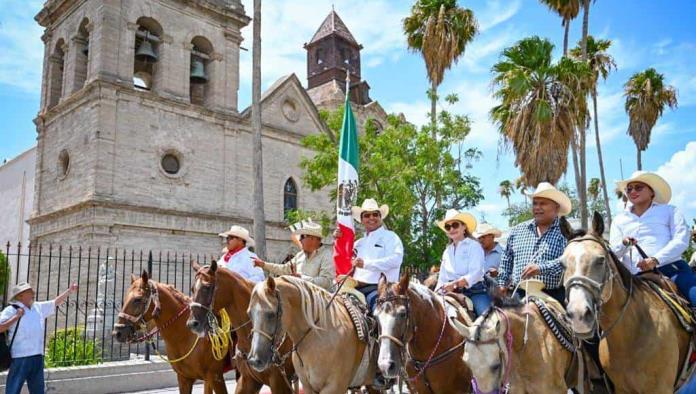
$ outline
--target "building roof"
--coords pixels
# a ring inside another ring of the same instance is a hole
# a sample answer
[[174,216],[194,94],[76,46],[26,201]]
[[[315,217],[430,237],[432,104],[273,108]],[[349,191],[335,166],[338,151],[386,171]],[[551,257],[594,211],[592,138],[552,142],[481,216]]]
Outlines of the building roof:
[[335,33],[339,36],[345,39],[350,43],[355,45],[359,45],[345,24],[336,12],[332,10],[322,23],[308,44],[314,43]]

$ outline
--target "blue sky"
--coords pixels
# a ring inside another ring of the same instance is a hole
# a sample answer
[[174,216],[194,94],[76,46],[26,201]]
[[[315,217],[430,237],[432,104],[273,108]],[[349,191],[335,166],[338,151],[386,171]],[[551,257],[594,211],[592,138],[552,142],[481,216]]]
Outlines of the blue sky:
[[[681,208],[689,219],[696,215],[696,181],[696,38],[696,32],[686,15],[696,15],[696,2],[685,0],[662,2],[643,0],[598,0],[593,4],[590,15],[590,34],[614,41],[610,53],[615,57],[618,67],[599,88],[600,125],[608,182],[622,178],[619,163],[621,158],[625,176],[635,170],[635,146],[626,134],[627,120],[623,105],[622,86],[632,73],[652,67],[665,74],[666,80],[678,89],[679,109],[665,113],[656,126],[648,151],[643,154],[643,168],[658,171],[669,180],[674,190],[673,203]],[[332,4],[364,48],[362,52],[363,76],[370,84],[372,98],[378,100],[389,112],[403,112],[411,122],[424,123],[429,105],[424,93],[429,86],[421,56],[407,52],[399,24],[409,11],[411,1],[401,0],[304,0],[300,2],[288,0],[265,1],[263,12],[263,83],[266,88],[280,77],[293,72],[306,82],[305,52],[302,48],[331,9]],[[473,212],[502,227],[506,221],[500,214],[507,204],[498,196],[497,186],[503,179],[514,179],[518,176],[511,153],[498,153],[498,134],[488,117],[488,112],[495,102],[490,95],[490,68],[497,60],[502,50],[524,37],[534,35],[548,38],[557,45],[556,53],[560,55],[563,33],[559,18],[534,0],[460,1],[460,5],[472,8],[480,23],[481,31],[458,64],[447,73],[439,92],[459,94],[460,102],[448,110],[469,115],[473,121],[472,132],[466,145],[479,147],[485,156],[471,171],[481,178],[486,198]],[[32,19],[42,5],[43,0],[3,0],[0,5],[0,160],[13,157],[35,144],[35,130],[32,121],[38,111],[43,48],[40,38],[42,30]],[[251,52],[242,52],[241,66],[240,111],[250,103]],[[594,142],[588,146],[588,177],[599,177]],[[570,43],[577,43],[581,33],[581,19],[571,25]],[[251,27],[246,27],[244,47],[250,47]],[[252,10],[251,0],[243,0],[248,13]]]

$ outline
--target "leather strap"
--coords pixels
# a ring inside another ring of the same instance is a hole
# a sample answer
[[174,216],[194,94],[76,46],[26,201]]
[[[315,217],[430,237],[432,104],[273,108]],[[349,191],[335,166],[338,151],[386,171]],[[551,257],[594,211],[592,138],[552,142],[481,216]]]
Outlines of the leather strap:
[[[22,317],[20,317],[16,324],[15,328],[8,350],[10,353],[11,356],[11,349],[17,333],[19,326]],[[21,308],[13,304],[10,304],[17,310]]]

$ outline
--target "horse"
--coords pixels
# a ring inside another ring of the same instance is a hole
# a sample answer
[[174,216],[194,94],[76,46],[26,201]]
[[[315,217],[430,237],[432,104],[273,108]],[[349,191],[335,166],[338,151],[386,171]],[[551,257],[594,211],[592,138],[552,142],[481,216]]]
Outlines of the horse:
[[[171,285],[159,283],[149,279],[147,271],[143,271],[140,277],[131,275],[131,285],[125,298],[112,334],[119,342],[141,341],[150,338],[159,332],[166,345],[168,360],[176,374],[180,393],[191,393],[193,385],[198,378],[204,380],[204,393],[209,393],[227,394],[223,373],[225,367],[223,361],[217,361],[212,357],[210,343],[190,333],[186,326],[186,320],[190,313],[189,303],[190,299]],[[156,326],[156,331],[143,333],[153,321]]]
[[473,325],[467,326],[455,320],[451,320],[454,326],[466,340],[463,359],[471,369],[474,377],[472,383],[475,393],[517,393],[552,394],[565,393],[583,379],[577,373],[574,353],[581,358],[582,354],[577,346],[571,349],[564,347],[549,328],[537,305],[533,302],[524,303],[516,298],[505,298],[499,293],[493,292],[493,306],[475,320]]
[[305,392],[311,393],[332,394],[344,393],[350,388],[366,386],[371,393],[378,392],[377,388],[372,387],[377,369],[371,346],[360,340],[347,309],[340,301],[331,302],[331,293],[307,281],[291,276],[282,276],[276,279],[269,277],[266,281],[258,283],[253,291],[248,311],[254,327],[249,362],[254,370],[262,370],[269,365],[280,339],[287,335],[293,340],[292,360]]
[[564,283],[567,293],[567,314],[571,321],[573,330],[579,337],[590,338],[596,333],[600,336],[599,356],[602,367],[615,385],[616,393],[673,393],[690,352],[691,335],[685,330],[667,305],[644,280],[631,274],[616,257],[602,238],[604,224],[602,216],[595,212],[590,232],[574,232],[567,224],[561,227],[563,233],[569,241],[561,260],[565,266]]
[[[214,260],[209,266],[201,266],[194,262],[192,266],[196,272],[191,305],[192,312],[186,324],[193,333],[202,338],[206,336],[211,330],[210,321],[218,319],[220,310],[225,309],[230,319],[230,335],[234,334],[238,340],[237,347],[236,365],[239,376],[237,380],[236,393],[258,393],[264,384],[270,387],[273,393],[293,393],[292,380],[294,370],[290,360],[277,360],[276,365],[264,371],[257,371],[249,367],[247,356],[251,346],[249,338],[251,334],[251,322],[248,318],[246,311],[249,304],[254,283],[227,269],[220,269]],[[288,342],[283,344],[283,348],[288,352],[292,345]]]
[[449,324],[445,306],[435,293],[423,285],[409,281],[408,275],[403,275],[397,284],[388,284],[386,278],[383,274],[379,282],[375,313],[380,328],[378,365],[383,375],[388,378],[396,378],[405,370],[403,377],[410,392],[427,393],[454,393],[469,392],[471,388],[471,371],[462,359],[465,341],[463,337],[454,327]]

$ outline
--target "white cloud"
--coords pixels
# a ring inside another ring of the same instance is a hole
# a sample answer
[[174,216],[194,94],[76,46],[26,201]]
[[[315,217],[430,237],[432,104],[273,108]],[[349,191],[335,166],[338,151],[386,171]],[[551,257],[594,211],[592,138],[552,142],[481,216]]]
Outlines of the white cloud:
[[696,217],[696,199],[693,198],[696,194],[696,160],[696,141],[692,141],[687,144],[684,149],[673,154],[669,160],[658,168],[657,173],[665,178],[672,188],[672,197],[671,204],[680,208],[687,218],[691,218]]
[[494,27],[511,19],[519,11],[521,4],[520,0],[509,1],[509,0],[501,1],[503,0],[491,0],[486,2],[486,9],[479,11],[476,15],[479,23],[480,31],[484,32]]
[[42,8],[43,0],[5,0],[0,2],[0,62],[0,85],[5,85],[19,89],[23,91],[35,94],[39,92],[41,87],[41,78],[43,58],[43,43],[40,38],[42,34],[42,29],[33,19],[34,15]]

